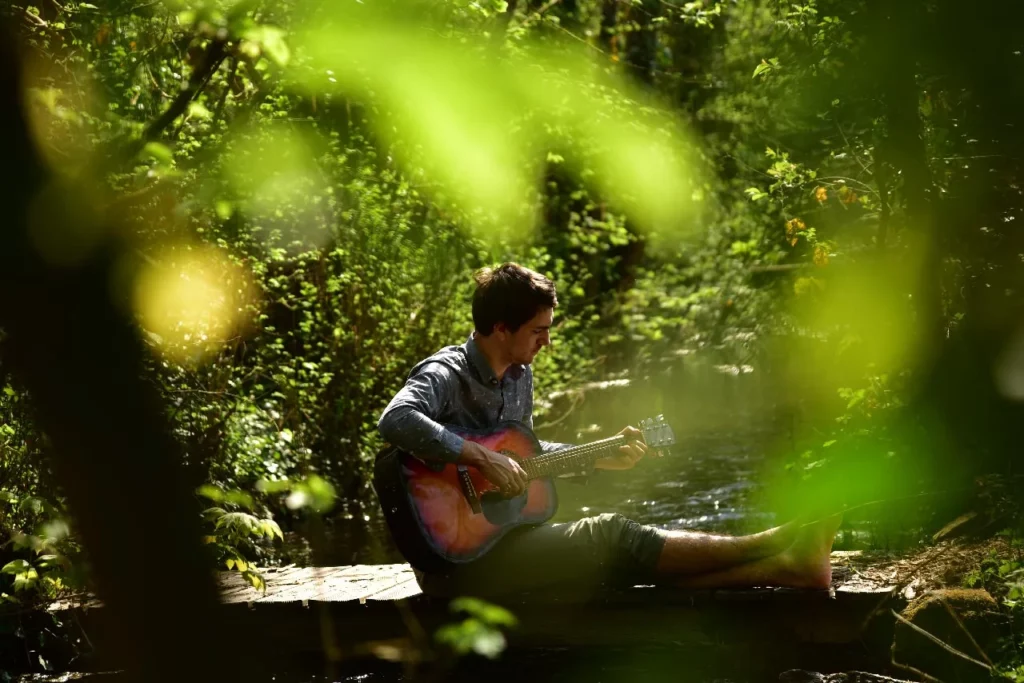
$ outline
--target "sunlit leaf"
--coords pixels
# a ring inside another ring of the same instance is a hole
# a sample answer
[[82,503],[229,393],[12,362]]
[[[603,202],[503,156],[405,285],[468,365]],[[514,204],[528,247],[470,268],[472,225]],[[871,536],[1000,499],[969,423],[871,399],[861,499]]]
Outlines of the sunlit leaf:
[[67,522],[59,519],[49,521],[41,526],[40,535],[45,543],[50,544],[56,543],[66,538],[70,535],[70,528]]
[[290,51],[286,42],[284,31],[278,27],[264,25],[251,27],[241,35],[248,40],[259,45],[263,53],[278,65],[282,66],[287,65],[290,58]]
[[268,538],[272,538],[276,537],[283,540],[283,533],[279,525],[274,520],[268,519],[263,519],[261,524],[265,534]]
[[142,156],[151,158],[164,165],[169,166],[174,164],[174,156],[172,151],[166,144],[153,141],[148,143],[144,146]]
[[256,487],[258,491],[269,493],[279,493],[290,490],[293,484],[290,480],[266,480],[264,479],[257,482]]
[[188,117],[206,120],[210,119],[213,115],[205,105],[198,101],[194,100],[188,105]]
[[31,568],[30,563],[23,559],[17,559],[11,561],[4,565],[0,572],[7,574],[16,574],[27,571]]
[[321,513],[329,511],[333,507],[336,497],[335,487],[325,479],[317,475],[311,475],[305,482],[311,498],[310,503],[311,507],[316,511]]
[[245,491],[229,491],[224,494],[224,501],[248,509],[252,509],[254,505],[253,497]]
[[198,494],[215,502],[219,502],[224,500],[224,493],[220,488],[209,484],[204,484],[197,489]]
[[450,609],[454,612],[465,612],[478,618],[485,623],[506,626],[513,626],[518,622],[512,613],[501,607],[476,598],[468,597],[460,597],[453,600],[450,605]]

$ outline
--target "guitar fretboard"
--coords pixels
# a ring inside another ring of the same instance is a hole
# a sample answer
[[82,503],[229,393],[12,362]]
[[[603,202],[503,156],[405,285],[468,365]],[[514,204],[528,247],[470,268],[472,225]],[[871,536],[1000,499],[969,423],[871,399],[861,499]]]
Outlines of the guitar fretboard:
[[595,461],[612,454],[621,446],[627,443],[626,436],[619,435],[587,444],[564,449],[520,461],[521,465],[526,473],[529,480],[545,477],[584,471],[590,468]]

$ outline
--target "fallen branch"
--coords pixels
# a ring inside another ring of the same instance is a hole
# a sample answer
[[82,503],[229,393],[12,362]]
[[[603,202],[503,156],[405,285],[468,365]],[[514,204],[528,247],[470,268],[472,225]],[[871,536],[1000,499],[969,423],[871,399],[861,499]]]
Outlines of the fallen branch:
[[983,668],[987,671],[992,672],[992,666],[974,658],[954,648],[937,637],[918,626],[899,614],[895,610],[889,609],[896,619],[909,627],[916,632],[924,636],[947,651],[956,656]]
[[963,623],[959,616],[943,596],[940,600],[948,612],[976,650],[991,668],[993,664],[989,657]]
[[943,683],[943,681],[912,666],[900,663],[895,661],[895,657],[893,656],[890,661],[891,665],[896,668],[906,671],[915,675],[930,683]]

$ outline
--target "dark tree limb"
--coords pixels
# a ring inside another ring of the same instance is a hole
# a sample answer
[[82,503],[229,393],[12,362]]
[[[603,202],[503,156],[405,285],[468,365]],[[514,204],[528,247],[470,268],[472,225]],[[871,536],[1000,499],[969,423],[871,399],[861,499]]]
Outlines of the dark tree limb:
[[186,112],[188,106],[207,84],[227,56],[227,39],[212,40],[204,53],[201,63],[193,71],[186,86],[182,89],[163,113],[146,128],[142,136],[129,142],[122,150],[118,158],[119,163],[127,163],[136,157],[148,143],[156,140],[172,123]]

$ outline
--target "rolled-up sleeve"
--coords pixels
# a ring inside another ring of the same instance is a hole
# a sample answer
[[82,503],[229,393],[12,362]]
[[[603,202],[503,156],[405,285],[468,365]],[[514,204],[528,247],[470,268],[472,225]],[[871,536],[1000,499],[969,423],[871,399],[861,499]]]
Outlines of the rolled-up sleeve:
[[378,422],[378,428],[385,441],[425,460],[454,462],[460,457],[463,445],[463,438],[447,429],[436,420],[452,399],[453,383],[457,381],[453,372],[441,363],[431,363],[416,370],[385,409]]

